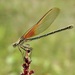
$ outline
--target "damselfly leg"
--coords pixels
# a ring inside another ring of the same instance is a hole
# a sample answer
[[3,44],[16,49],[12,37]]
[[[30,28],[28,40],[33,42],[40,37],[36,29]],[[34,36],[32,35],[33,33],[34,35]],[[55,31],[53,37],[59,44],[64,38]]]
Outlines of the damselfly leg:
[[29,44],[24,45],[22,44],[18,46],[18,48],[21,53],[23,58],[24,58],[25,54],[26,51],[29,55],[27,55],[31,57],[32,52],[31,54],[32,50],[32,46],[31,48]]

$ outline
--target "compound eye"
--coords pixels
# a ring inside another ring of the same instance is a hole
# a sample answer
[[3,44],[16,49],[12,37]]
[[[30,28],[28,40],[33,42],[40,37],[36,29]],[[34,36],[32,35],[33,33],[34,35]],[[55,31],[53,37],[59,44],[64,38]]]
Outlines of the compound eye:
[[17,45],[17,43],[15,43],[14,42],[13,47],[16,47]]

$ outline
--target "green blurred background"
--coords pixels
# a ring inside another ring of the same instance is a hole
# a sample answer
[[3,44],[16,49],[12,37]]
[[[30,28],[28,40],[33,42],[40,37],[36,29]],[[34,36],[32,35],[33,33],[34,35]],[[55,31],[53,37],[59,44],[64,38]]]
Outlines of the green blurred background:
[[[71,24],[75,24],[75,0],[0,0],[0,75],[20,75],[20,74],[22,71],[22,66],[23,60],[21,55],[17,48],[13,48],[12,45],[20,36],[37,22],[48,10],[54,7],[58,7],[61,10],[59,15],[56,20],[55,20],[51,26],[51,27],[44,33],[49,32],[54,30],[65,26],[65,27]],[[73,30],[69,30],[62,32],[58,33],[54,35],[49,36],[41,39],[30,42],[27,43],[30,44],[33,49],[32,53],[32,57],[31,70],[32,68],[35,72],[35,75],[75,75],[75,36],[74,31],[75,33],[75,28],[71,29]]]

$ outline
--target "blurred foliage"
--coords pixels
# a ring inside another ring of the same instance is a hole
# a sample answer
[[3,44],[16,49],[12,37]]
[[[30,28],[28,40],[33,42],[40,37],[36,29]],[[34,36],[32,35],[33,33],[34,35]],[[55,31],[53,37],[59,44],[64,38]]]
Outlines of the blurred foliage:
[[[22,70],[21,65],[23,62],[22,57],[19,51],[18,52],[18,48],[14,48],[12,47],[12,43],[16,41],[19,37],[37,22],[48,10],[54,7],[56,7],[60,8],[61,11],[59,15],[52,25],[51,26],[46,32],[52,31],[52,30],[60,28],[71,24],[75,24],[75,0],[0,0],[0,75],[20,75],[20,73]],[[31,69],[34,69],[35,71],[35,75],[75,75],[75,36],[74,31],[75,33],[75,28],[71,29],[73,30],[68,30],[60,33],[37,40],[36,40],[32,42],[28,42],[31,46],[33,49],[32,56],[32,60]]]

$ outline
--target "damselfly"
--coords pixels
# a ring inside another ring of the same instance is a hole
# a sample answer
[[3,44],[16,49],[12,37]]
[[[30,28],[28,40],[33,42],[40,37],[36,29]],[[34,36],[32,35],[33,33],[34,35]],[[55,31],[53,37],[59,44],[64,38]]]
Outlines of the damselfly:
[[60,10],[59,8],[53,8],[51,9],[38,21],[32,28],[27,31],[27,33],[23,34],[19,40],[13,44],[13,47],[19,46],[18,47],[23,49],[26,47],[22,44],[24,44],[24,42],[31,41],[37,39],[41,39],[39,38],[45,37],[52,34],[62,31],[73,28],[73,26],[72,25],[59,29],[52,32],[50,32],[46,34],[39,36],[34,37],[34,36],[39,34],[46,30],[53,22],[57,16],[59,14]]

